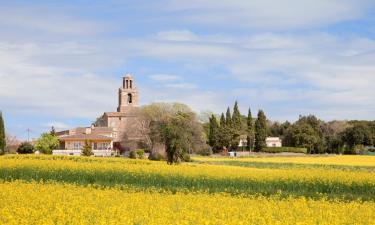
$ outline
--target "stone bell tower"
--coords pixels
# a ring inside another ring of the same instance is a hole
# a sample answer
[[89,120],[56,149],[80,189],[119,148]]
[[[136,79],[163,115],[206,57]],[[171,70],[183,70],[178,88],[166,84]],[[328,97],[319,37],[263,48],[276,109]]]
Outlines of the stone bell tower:
[[126,74],[123,78],[122,86],[119,90],[119,104],[117,110],[117,112],[126,112],[130,111],[136,107],[137,105],[138,97],[138,93],[137,89],[134,84],[134,80],[130,74]]

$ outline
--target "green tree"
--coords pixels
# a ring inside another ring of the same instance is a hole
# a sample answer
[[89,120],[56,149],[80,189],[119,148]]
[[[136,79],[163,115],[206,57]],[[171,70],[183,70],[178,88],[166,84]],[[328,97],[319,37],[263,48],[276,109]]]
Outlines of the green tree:
[[35,149],[40,150],[42,153],[47,154],[52,154],[52,150],[57,149],[59,142],[57,137],[49,133],[43,133],[40,137],[36,142],[35,145]]
[[84,156],[89,156],[93,155],[91,142],[89,140],[85,140],[84,146],[83,146],[81,150],[82,150],[81,155]]
[[54,136],[56,136],[56,134],[54,126],[52,126],[51,129],[50,134]]
[[29,154],[34,152],[34,147],[31,143],[27,142],[22,142],[18,148],[17,151],[17,153],[22,154]]
[[248,111],[247,122],[247,149],[251,151],[254,143],[254,131],[253,120],[251,112],[251,111],[250,107]]
[[263,148],[266,147],[267,128],[266,116],[262,110],[259,110],[257,118],[255,124],[255,151],[262,151]]
[[220,148],[219,145],[218,135],[219,129],[219,125],[215,116],[213,115],[212,114],[209,120],[209,127],[208,142],[210,146],[214,149]]
[[236,101],[233,109],[233,113],[232,118],[233,128],[234,128],[236,132],[240,132],[242,127],[241,124],[241,116],[238,106],[238,102]]
[[160,133],[166,147],[167,159],[167,164],[179,163],[185,159],[187,159],[188,149],[190,149],[193,138],[193,133],[189,124],[193,120],[194,114],[192,113],[185,113],[179,112],[167,121],[159,124]]
[[295,124],[291,127],[291,131],[292,139],[294,147],[303,147],[308,149],[310,154],[311,153],[316,152],[316,147],[319,142],[320,142],[320,138],[318,133],[309,123],[303,122],[301,123],[297,123]]
[[225,113],[222,113],[220,119],[220,127],[225,127],[226,125],[226,120],[224,114]]
[[3,118],[2,113],[0,110],[0,155],[6,154],[5,153],[6,142],[5,135],[4,121]]
[[227,128],[231,128],[233,124],[232,122],[231,111],[230,113],[230,108],[228,107],[226,112],[226,116],[225,121],[226,119],[226,126]]

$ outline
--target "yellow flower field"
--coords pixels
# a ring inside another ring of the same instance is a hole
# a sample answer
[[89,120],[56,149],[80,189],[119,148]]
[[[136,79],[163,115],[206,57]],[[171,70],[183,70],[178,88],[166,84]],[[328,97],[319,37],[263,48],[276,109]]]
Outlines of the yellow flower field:
[[[244,167],[225,165],[200,164],[196,162],[170,166],[163,162],[117,158],[69,157],[23,155],[13,156],[0,156],[0,224],[215,224],[375,224],[375,174],[374,170],[340,169],[333,167],[304,168],[292,167],[278,168]],[[355,156],[341,157],[323,157],[326,164],[343,159],[342,165],[368,165],[374,158]],[[318,157],[289,158],[295,162],[316,162]],[[247,159],[239,159],[220,159],[240,162]],[[276,158],[258,158],[262,160],[282,160]]]
[[335,165],[358,166],[364,166],[375,167],[375,156],[340,155],[335,156],[314,156],[304,157],[306,156],[298,157],[293,156],[287,157],[251,157],[237,158],[219,157],[215,158],[209,157],[193,157],[194,160],[199,161],[229,161],[252,162],[277,163],[286,163],[307,164],[330,165]]
[[231,196],[223,194],[206,194],[202,193],[180,194],[141,192],[135,192],[130,189],[126,191],[114,188],[102,189],[65,184],[29,183],[17,181],[0,183],[0,223],[17,225],[28,224],[168,224],[278,224],[374,224],[375,212],[375,203],[354,201],[346,202],[321,200],[310,200],[303,197],[282,199],[275,197],[251,197]]

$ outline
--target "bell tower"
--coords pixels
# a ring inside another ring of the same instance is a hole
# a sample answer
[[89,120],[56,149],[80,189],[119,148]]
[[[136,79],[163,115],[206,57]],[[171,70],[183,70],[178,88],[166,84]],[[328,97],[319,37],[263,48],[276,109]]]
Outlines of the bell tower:
[[126,74],[123,78],[122,85],[123,86],[119,88],[119,104],[117,110],[119,112],[126,112],[132,109],[137,106],[138,97],[138,93],[137,89],[134,84],[134,80],[130,74]]

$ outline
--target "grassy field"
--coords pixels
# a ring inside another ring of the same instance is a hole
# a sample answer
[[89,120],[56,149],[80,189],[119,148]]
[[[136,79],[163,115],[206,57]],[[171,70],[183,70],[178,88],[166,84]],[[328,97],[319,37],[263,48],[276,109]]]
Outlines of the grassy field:
[[119,158],[101,158],[38,156],[9,156],[0,156],[0,224],[242,224],[375,224],[375,157],[357,156],[311,157],[272,157],[235,159],[198,157],[192,163],[170,166],[163,162],[154,162],[146,160],[134,160]]

